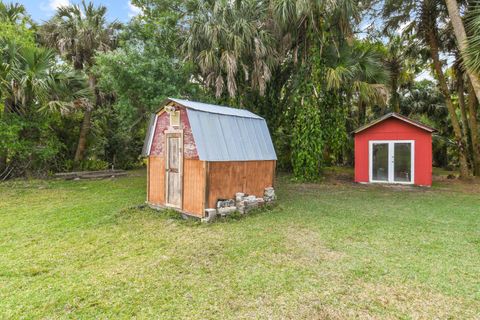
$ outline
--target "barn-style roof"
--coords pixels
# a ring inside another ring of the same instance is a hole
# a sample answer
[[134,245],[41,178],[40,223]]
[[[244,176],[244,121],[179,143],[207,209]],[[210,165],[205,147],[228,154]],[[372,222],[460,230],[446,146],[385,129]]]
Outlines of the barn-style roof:
[[[200,160],[205,161],[240,161],[263,160],[276,160],[277,158],[265,119],[247,110],[233,108],[179,99],[170,98],[165,101],[164,106],[173,102],[186,108],[188,117]],[[151,129],[154,125],[152,120],[147,136],[145,140],[144,155],[149,155],[149,150],[148,141],[152,140],[150,136],[154,133]]]
[[405,122],[429,132],[434,132],[437,130],[424,124],[420,122],[394,112],[391,112],[365,125],[360,127],[353,132],[355,134],[365,130],[387,119],[391,118],[395,118]]
[[[240,109],[224,106],[216,105],[193,101],[173,98],[168,98],[164,103],[165,106],[170,102],[174,102],[187,108],[187,109],[206,112],[216,114],[220,114],[224,115],[242,117],[258,119],[263,119],[263,118],[249,111],[244,109]],[[163,109],[162,107],[159,111]]]

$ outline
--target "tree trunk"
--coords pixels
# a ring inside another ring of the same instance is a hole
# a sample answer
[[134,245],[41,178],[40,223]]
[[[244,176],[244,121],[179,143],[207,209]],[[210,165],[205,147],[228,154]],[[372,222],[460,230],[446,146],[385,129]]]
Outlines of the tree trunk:
[[360,101],[358,107],[358,122],[359,126],[361,126],[365,124],[366,116],[366,104],[362,101]]
[[[467,37],[463,22],[459,10],[458,5],[456,0],[446,0],[447,7],[449,16],[453,27],[454,33],[456,38],[460,53],[464,61],[466,60],[465,58],[467,46]],[[474,89],[475,95],[480,102],[480,79],[478,75],[469,70],[469,68],[465,69]]]
[[2,176],[2,173],[6,170],[7,164],[7,155],[3,153],[5,152],[0,151],[0,180]]
[[471,83],[469,82],[468,90],[469,94],[468,102],[467,104],[469,116],[469,124],[470,130],[471,144],[473,152],[473,164],[474,172],[476,176],[480,176],[480,147],[478,139],[478,130],[477,113],[477,109],[478,101],[474,93],[474,89]]
[[462,131],[467,150],[471,151],[470,150],[469,128],[469,124],[466,109],[465,97],[464,92],[465,91],[464,86],[463,75],[462,71],[458,68],[455,73],[456,77],[456,86],[458,98],[458,104],[460,109],[462,122]]
[[460,175],[462,177],[469,177],[469,171],[466,154],[466,150],[463,141],[461,128],[457,116],[455,108],[452,101],[445,76],[442,69],[442,64],[439,58],[438,41],[434,30],[429,30],[427,33],[428,42],[430,49],[430,53],[439,84],[440,90],[444,96],[446,105],[449,113],[454,133],[455,141],[457,145],[459,157]]
[[[5,150],[0,150],[0,180],[2,177],[2,175],[7,167],[7,158],[8,156],[6,148]],[[10,111],[9,105],[9,101],[10,100],[6,99],[4,101],[4,107],[3,114],[1,114],[2,119],[5,119]]]
[[79,139],[74,159],[75,164],[76,168],[80,162],[84,159],[85,149],[86,151],[87,140],[88,134],[90,130],[91,120],[91,111],[87,109],[84,113],[84,117],[82,122],[82,126],[81,126]]
[[[78,168],[79,163],[84,159],[85,152],[87,148],[87,138],[90,131],[91,123],[91,118],[92,112],[91,108],[87,108],[84,113],[84,116],[80,130],[79,140],[78,143],[74,159],[74,168]],[[96,79],[93,75],[89,75],[89,86],[91,90],[95,93]],[[97,102],[96,94],[95,95],[94,101],[95,106]]]
[[398,113],[400,113],[400,104],[398,90],[398,79],[397,75],[393,75],[395,76],[392,76],[391,85],[391,92],[390,105],[391,111]]

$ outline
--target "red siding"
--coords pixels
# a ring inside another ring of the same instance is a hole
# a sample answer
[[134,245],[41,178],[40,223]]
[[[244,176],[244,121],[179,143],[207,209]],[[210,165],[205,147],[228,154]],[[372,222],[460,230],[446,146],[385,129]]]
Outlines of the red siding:
[[[164,131],[168,129],[170,122],[169,114],[166,112],[162,112],[158,118],[150,153],[151,156],[164,156],[164,150],[165,136]],[[180,109],[180,119],[181,125],[183,129],[184,149],[184,159],[199,159],[191,128],[185,108],[177,106],[178,109]]]
[[[180,123],[183,130],[183,154],[184,158],[183,165],[183,171],[184,173],[182,189],[182,210],[190,214],[199,216],[203,216],[203,207],[205,200],[205,180],[204,162],[198,160],[198,154],[192,132],[187,113],[184,107],[176,106],[180,111]],[[158,117],[151,148],[151,152],[148,164],[148,203],[155,205],[165,206],[165,156],[164,152],[165,148],[165,131],[170,127],[170,118],[168,112],[161,112]]]
[[369,182],[369,140],[415,140],[414,163],[414,184],[426,186],[430,186],[432,182],[432,142],[431,133],[396,118],[389,118],[381,122],[356,134],[355,135],[355,182]]

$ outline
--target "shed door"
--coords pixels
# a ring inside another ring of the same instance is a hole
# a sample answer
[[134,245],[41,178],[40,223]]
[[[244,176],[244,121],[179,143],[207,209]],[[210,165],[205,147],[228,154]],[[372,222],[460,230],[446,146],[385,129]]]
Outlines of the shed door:
[[379,142],[374,142],[371,147],[371,160],[372,164],[371,173],[371,181],[388,182],[389,180],[389,171],[390,166],[389,155],[389,143]]
[[410,184],[414,183],[414,141],[410,140],[398,140],[386,141],[380,140],[378,141],[370,141],[369,146],[369,166],[370,182],[376,182],[399,183]]
[[399,183],[413,183],[412,176],[413,173],[412,144],[411,142],[397,142],[393,144],[393,178],[394,182]]
[[166,173],[166,204],[173,207],[180,208],[182,207],[182,194],[183,190],[182,179],[183,156],[182,147],[182,137],[181,133],[166,133]]

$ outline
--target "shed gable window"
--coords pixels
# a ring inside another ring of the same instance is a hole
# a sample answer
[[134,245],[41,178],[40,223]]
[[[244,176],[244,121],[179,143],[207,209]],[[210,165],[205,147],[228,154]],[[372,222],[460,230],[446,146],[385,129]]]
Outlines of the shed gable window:
[[180,112],[178,109],[177,111],[171,112],[169,113],[170,117],[170,126],[180,126]]

